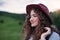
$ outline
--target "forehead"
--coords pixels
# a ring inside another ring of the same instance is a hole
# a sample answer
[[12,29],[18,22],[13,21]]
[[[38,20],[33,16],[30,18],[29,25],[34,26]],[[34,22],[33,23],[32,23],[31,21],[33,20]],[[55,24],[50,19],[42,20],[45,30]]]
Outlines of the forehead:
[[33,14],[37,15],[38,14],[33,11],[35,10],[31,10],[30,15],[34,15]]

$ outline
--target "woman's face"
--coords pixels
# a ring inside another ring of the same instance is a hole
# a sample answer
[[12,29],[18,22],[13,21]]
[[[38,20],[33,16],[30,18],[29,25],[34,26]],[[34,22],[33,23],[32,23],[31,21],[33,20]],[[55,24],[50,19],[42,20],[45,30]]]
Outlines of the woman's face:
[[38,15],[33,11],[35,10],[31,10],[30,17],[30,22],[32,27],[36,27],[38,24],[39,20]]

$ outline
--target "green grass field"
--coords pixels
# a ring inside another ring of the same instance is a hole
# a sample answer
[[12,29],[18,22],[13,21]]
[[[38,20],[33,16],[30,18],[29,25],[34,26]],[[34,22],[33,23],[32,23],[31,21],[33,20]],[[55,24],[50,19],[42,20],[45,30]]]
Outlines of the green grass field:
[[[21,20],[18,20],[11,17],[5,16],[0,16],[0,20],[3,20],[3,22],[0,22],[0,40],[24,40],[23,33],[20,31],[22,31],[23,23],[25,21]],[[20,25],[19,23],[20,21]]]

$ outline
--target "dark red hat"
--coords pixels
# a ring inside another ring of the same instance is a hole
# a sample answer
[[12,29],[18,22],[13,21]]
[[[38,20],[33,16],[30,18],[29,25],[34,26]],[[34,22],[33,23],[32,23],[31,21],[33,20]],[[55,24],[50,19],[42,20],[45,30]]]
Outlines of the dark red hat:
[[43,4],[39,3],[41,4],[31,4],[26,6],[26,10],[27,14],[29,14],[31,9],[34,8],[39,8],[43,13],[44,11],[44,13],[49,19],[49,20],[51,23],[52,25],[52,20],[51,20],[49,11],[47,7]]

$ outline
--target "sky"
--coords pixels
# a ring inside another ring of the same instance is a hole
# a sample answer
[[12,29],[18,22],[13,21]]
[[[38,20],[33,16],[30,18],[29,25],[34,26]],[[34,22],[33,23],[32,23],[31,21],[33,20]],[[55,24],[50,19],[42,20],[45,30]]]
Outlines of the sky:
[[26,13],[26,5],[32,4],[36,4],[41,3],[47,6],[50,12],[53,11],[58,10],[56,9],[60,9],[60,0],[0,0],[0,11],[5,11],[13,13],[18,13],[18,14],[22,13]]

